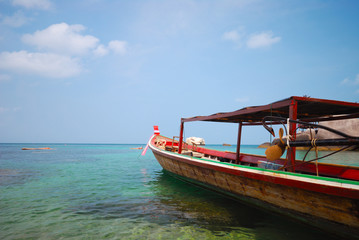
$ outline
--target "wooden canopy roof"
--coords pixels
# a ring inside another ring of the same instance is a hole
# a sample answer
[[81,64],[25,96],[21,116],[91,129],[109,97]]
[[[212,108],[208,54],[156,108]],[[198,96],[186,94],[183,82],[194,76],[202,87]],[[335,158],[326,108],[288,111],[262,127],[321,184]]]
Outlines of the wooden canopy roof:
[[304,121],[324,121],[338,119],[346,119],[359,117],[359,103],[330,100],[293,96],[267,105],[248,107],[231,112],[218,113],[207,116],[199,116],[188,118],[182,118],[181,122],[201,121],[224,122],[239,123],[239,122],[251,124],[259,124],[265,116],[277,116],[289,118],[290,106],[297,103],[297,119]]

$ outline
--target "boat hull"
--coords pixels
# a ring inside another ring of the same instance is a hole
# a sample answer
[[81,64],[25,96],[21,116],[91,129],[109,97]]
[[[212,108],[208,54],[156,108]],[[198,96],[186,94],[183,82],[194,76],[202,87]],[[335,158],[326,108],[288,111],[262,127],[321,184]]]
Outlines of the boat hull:
[[264,174],[257,168],[224,165],[211,163],[197,159],[169,152],[150,146],[156,158],[161,166],[169,172],[177,176],[200,185],[261,207],[284,214],[291,216],[321,228],[325,228],[333,231],[338,234],[351,236],[358,236],[359,232],[359,201],[357,197],[358,190],[349,191],[340,196],[341,193],[331,194],[338,189],[331,189],[326,186],[304,186],[307,184],[301,182],[293,183],[293,180],[281,177],[276,178],[275,174]]

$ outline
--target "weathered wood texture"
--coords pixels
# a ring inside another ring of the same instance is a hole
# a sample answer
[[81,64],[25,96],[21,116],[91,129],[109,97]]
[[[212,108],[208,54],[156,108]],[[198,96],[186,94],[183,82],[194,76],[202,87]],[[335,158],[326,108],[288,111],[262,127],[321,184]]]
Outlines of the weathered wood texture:
[[359,200],[315,192],[274,183],[273,181],[264,181],[252,178],[245,177],[240,174],[232,174],[208,168],[202,166],[198,166],[181,161],[179,157],[169,157],[162,153],[154,151],[154,155],[162,167],[166,170],[178,175],[219,188],[231,194],[253,198],[270,204],[282,208],[328,220],[337,223],[346,225],[359,231]]

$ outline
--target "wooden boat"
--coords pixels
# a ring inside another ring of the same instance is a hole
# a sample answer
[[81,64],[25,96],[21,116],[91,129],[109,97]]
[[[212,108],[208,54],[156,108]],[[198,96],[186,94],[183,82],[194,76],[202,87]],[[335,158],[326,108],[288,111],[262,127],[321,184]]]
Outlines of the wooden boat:
[[22,150],[49,150],[52,149],[48,147],[38,148],[24,148],[26,147],[22,148]]
[[[343,237],[359,238],[359,167],[336,164],[329,164],[295,159],[297,146],[309,146],[314,148],[318,146],[328,145],[353,146],[359,149],[359,139],[339,132],[340,138],[323,140],[295,141],[297,126],[300,124],[309,127],[321,127],[313,123],[342,119],[359,118],[359,104],[357,103],[294,96],[289,98],[266,105],[244,108],[236,111],[189,118],[181,118],[180,136],[171,138],[160,135],[157,128],[148,145],[161,166],[172,175],[179,178],[222,193],[248,203],[290,216],[323,229],[328,230]],[[238,125],[238,134],[236,152],[225,152],[187,144],[183,142],[184,123],[194,121],[229,122]],[[287,130],[291,138],[267,149],[269,153],[265,156],[246,154],[240,152],[242,126],[264,125],[267,130],[273,133],[272,129],[266,125],[270,119],[272,124],[287,124]],[[285,147],[288,151],[285,158],[276,158],[270,161],[266,158],[273,158],[273,153],[280,155]]]

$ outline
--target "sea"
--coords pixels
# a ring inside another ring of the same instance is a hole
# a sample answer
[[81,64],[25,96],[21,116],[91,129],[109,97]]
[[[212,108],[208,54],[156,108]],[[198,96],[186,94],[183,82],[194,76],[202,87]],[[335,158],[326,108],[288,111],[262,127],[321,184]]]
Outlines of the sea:
[[[295,220],[241,202],[177,179],[165,172],[157,162],[152,152],[148,150],[145,156],[141,156],[142,150],[134,149],[145,145],[136,144],[10,144],[0,143],[0,240],[19,239],[192,239],[213,239],[300,240],[337,239],[335,236]],[[240,151],[251,153],[263,153],[264,150],[250,145],[243,145]],[[49,147],[49,150],[21,150],[25,147],[32,148]],[[210,148],[225,148],[222,146],[214,145]],[[226,150],[232,151],[236,148],[232,146]]]

